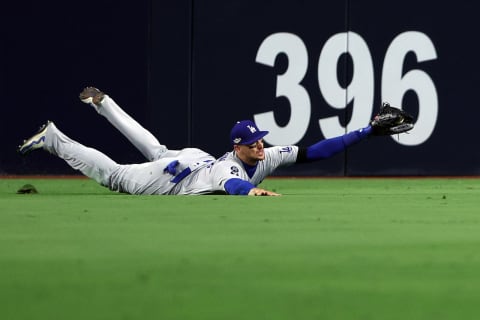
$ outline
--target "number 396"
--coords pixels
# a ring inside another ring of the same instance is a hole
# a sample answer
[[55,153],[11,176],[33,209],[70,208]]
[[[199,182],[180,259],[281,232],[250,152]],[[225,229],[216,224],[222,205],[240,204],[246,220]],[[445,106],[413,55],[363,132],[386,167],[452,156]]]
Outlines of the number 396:
[[[359,34],[352,32],[334,34],[326,42],[320,54],[318,66],[318,81],[320,90],[326,102],[335,109],[342,109],[353,101],[352,117],[344,128],[336,116],[318,120],[320,130],[327,139],[367,125],[372,116],[374,97],[374,74],[372,58],[367,44]],[[407,31],[394,38],[386,52],[382,70],[381,87],[381,101],[387,101],[395,106],[401,106],[403,97],[407,91],[413,91],[418,97],[419,107],[415,127],[410,133],[395,141],[401,144],[411,146],[422,144],[430,137],[436,125],[438,110],[438,99],[435,86],[430,76],[422,70],[414,69],[403,73],[404,61],[407,53],[414,53],[418,62],[433,60],[437,58],[436,50],[430,38],[423,33],[414,31]],[[288,69],[282,74],[277,76],[276,96],[288,99],[291,110],[289,122],[283,127],[278,126],[274,117],[274,111],[255,114],[254,119],[259,126],[270,130],[270,134],[265,138],[267,142],[274,145],[296,144],[302,139],[307,131],[311,115],[311,104],[309,94],[301,84],[308,68],[308,54],[306,46],[297,35],[289,33],[276,33],[267,37],[259,47],[255,62],[274,67],[276,56],[284,53],[288,60]],[[337,78],[337,66],[339,58],[346,53],[350,55],[354,70],[350,83],[345,87],[341,86]]]

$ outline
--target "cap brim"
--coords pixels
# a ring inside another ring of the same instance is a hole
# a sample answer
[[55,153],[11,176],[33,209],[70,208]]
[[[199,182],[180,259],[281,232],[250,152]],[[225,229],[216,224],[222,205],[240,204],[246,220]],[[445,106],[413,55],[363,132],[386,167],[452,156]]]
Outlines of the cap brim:
[[248,140],[243,141],[238,145],[249,145],[254,143],[261,139],[269,133],[269,131],[258,131],[253,134],[252,135]]

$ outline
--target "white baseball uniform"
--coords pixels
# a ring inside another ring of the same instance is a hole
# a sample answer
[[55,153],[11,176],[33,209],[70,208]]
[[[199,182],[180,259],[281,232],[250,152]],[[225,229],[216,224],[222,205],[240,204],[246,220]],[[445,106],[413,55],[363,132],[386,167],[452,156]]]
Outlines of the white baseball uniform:
[[275,146],[264,149],[266,159],[258,162],[256,169],[247,171],[245,165],[232,150],[217,160],[211,155],[197,148],[187,148],[179,150],[170,150],[159,142],[154,136],[126,113],[106,94],[99,105],[91,104],[99,114],[103,116],[123,134],[150,162],[139,164],[120,165],[99,151],[85,146],[71,139],[61,132],[54,124],[50,123],[46,134],[44,148],[51,153],[63,159],[73,168],[112,190],[132,194],[147,194],[180,195],[222,193],[226,193],[225,184],[229,179],[241,179],[257,186],[278,167],[290,165],[296,162],[298,151],[298,146]]

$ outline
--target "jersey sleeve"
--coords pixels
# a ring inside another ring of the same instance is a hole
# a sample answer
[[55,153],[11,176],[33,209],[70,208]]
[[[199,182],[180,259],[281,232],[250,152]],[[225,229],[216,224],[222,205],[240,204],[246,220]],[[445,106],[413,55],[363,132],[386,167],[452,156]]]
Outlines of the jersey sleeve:
[[229,160],[222,161],[218,161],[212,166],[211,171],[212,178],[213,182],[213,187],[215,190],[224,191],[228,193],[228,191],[225,186],[226,182],[233,179],[239,179],[244,180],[248,182],[249,180],[244,170],[240,166],[237,162]]
[[292,165],[296,162],[299,149],[297,146],[275,146],[273,147],[265,148],[265,160],[263,161],[268,170],[272,172],[279,167]]

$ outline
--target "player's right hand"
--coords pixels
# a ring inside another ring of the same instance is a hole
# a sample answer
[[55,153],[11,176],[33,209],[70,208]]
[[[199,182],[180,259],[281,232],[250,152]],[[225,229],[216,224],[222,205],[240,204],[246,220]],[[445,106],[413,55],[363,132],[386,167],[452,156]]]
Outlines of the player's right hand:
[[253,188],[249,191],[248,195],[251,196],[279,196],[282,194],[275,193],[275,192],[259,188]]

